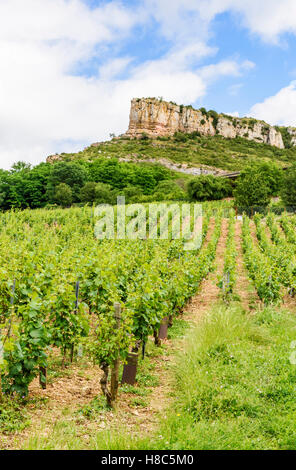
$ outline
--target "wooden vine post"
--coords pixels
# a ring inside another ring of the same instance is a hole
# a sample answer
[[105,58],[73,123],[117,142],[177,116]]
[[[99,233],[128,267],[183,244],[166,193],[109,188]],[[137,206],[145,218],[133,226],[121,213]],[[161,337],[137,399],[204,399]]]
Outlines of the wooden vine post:
[[47,368],[45,367],[40,366],[39,373],[39,383],[43,390],[45,390],[47,387]]
[[[119,370],[120,360],[118,355],[114,361],[111,371],[111,385],[109,390],[108,384],[109,370],[109,365],[105,362],[101,363],[101,368],[104,374],[100,381],[102,391],[107,401],[107,405],[115,409],[115,403],[117,398],[119,383]],[[115,303],[114,308],[115,328],[116,330],[120,328],[121,316],[121,306],[119,303]]]
[[[113,408],[117,398],[119,382],[119,368],[120,362],[119,355],[115,360],[113,364],[113,367],[111,373],[111,405]],[[115,321],[115,328],[118,329],[120,328],[121,316],[121,306],[119,303],[115,303],[114,305],[115,315],[114,313]]]
[[39,369],[39,383],[42,389],[45,390],[46,390],[47,386],[47,368],[42,366],[40,366]]
[[159,330],[158,336],[160,340],[167,339],[167,335],[168,331],[169,323],[170,320],[169,317],[164,317],[161,322]]
[[141,341],[137,340],[132,350],[133,351],[128,354],[127,362],[124,366],[121,384],[125,384],[134,385],[136,380],[138,361],[138,356],[141,343]]
[[[77,281],[76,286],[75,294],[76,298],[75,303],[75,314],[77,315],[78,310],[79,298],[79,293],[80,285],[79,281]],[[71,346],[70,355],[70,362],[73,363],[74,357],[74,349],[75,347],[74,342]]]
[[159,347],[161,346],[161,341],[159,337],[159,331],[156,329],[153,330],[154,341],[155,345]]

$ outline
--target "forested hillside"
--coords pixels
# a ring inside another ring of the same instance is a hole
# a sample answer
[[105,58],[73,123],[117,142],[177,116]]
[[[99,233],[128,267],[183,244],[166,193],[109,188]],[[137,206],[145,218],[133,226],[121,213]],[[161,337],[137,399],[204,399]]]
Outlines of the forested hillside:
[[[67,207],[72,204],[99,203],[115,203],[117,196],[124,195],[128,203],[137,202],[147,202],[161,200],[182,200],[187,198],[186,187],[189,180],[201,173],[208,173],[220,175],[227,172],[241,170],[263,163],[276,163],[280,169],[293,165],[296,161],[296,147],[281,149],[269,145],[256,143],[242,138],[226,139],[220,136],[204,137],[196,133],[190,134],[177,133],[171,137],[162,137],[151,139],[144,135],[140,139],[114,138],[110,141],[94,144],[79,153],[55,155],[47,158],[47,162],[33,167],[23,162],[16,163],[10,171],[0,170],[0,209],[5,210],[12,208],[36,208],[57,205]],[[223,195],[230,195],[227,188]]]

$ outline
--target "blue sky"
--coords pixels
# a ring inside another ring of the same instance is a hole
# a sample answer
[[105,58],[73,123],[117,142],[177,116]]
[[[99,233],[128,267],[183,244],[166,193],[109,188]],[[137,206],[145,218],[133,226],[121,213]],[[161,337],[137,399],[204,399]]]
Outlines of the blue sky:
[[79,150],[93,142],[108,139],[110,133],[121,134],[127,129],[130,101],[133,97],[159,96],[176,102],[238,115],[251,115],[271,123],[296,126],[296,0],[180,0],[40,0],[0,0],[0,167],[9,168],[13,162],[21,159],[35,164],[45,160],[47,155],[57,152]]

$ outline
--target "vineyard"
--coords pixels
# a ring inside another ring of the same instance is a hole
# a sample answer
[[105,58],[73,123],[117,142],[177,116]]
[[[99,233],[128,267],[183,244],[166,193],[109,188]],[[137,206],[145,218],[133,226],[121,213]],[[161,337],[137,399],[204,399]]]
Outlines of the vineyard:
[[[143,352],[149,335],[157,332],[163,319],[169,317],[171,321],[197,289],[199,284],[211,269],[215,255],[215,249],[220,232],[219,218],[213,237],[207,248],[199,254],[200,264],[196,264],[196,252],[184,252],[182,240],[168,240],[122,241],[112,240],[98,241],[94,236],[94,223],[91,209],[82,211],[73,210],[48,213],[44,211],[12,213],[6,214],[2,219],[1,253],[3,261],[1,275],[1,295],[2,393],[27,395],[29,385],[36,375],[40,374],[40,384],[45,387],[48,350],[55,347],[60,349],[64,366],[68,354],[73,362],[74,356],[84,350],[105,371],[102,387],[110,406],[116,397],[116,385],[111,398],[107,385],[109,369],[118,359],[126,360],[130,350],[137,351],[142,344]],[[209,212],[204,219],[203,229],[206,236],[209,219]]]
[[[85,358],[100,369],[97,380],[107,405],[115,413],[121,402],[120,388],[124,386],[137,387],[137,371],[151,344],[160,350],[164,347],[170,348],[168,333],[186,317],[186,312],[191,312],[189,320],[194,323],[216,304],[228,309],[233,305],[243,305],[245,310],[288,307],[291,311],[295,308],[296,282],[296,218],[287,213],[236,217],[230,202],[217,203],[204,203],[203,209],[202,245],[199,249],[184,251],[185,240],[171,237],[167,240],[152,240],[146,237],[142,240],[97,240],[94,235],[95,221],[92,208],[61,210],[44,210],[9,212],[1,215],[0,257],[2,261],[0,271],[0,403],[29,401],[37,380],[41,391],[47,389],[52,357],[57,358],[60,370],[71,369],[71,364],[79,365]],[[56,387],[54,377],[49,387]],[[1,440],[1,411],[0,407],[0,444]],[[231,360],[227,368],[232,368]]]

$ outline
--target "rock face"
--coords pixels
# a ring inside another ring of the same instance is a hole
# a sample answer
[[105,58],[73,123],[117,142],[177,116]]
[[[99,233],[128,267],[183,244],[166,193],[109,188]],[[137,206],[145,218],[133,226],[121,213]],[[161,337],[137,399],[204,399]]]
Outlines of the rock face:
[[62,159],[60,154],[53,154],[55,155],[51,155],[46,158],[46,163],[54,163],[58,161],[62,160]]
[[[261,143],[265,143],[280,148],[284,148],[284,145],[281,132],[264,122],[249,118],[236,118],[222,114],[218,114],[214,112],[208,112],[204,109],[196,110],[189,106],[178,105],[153,98],[139,99],[134,98],[131,103],[130,119],[129,128],[125,136],[132,137],[141,137],[145,132],[149,137],[168,136],[174,135],[174,132],[191,133],[196,131],[203,135],[213,136],[218,134],[226,138],[234,138],[238,136]],[[296,146],[296,132],[294,138]]]
[[290,133],[291,139],[291,144],[292,146],[296,146],[296,128],[289,127],[287,128],[289,135]]

